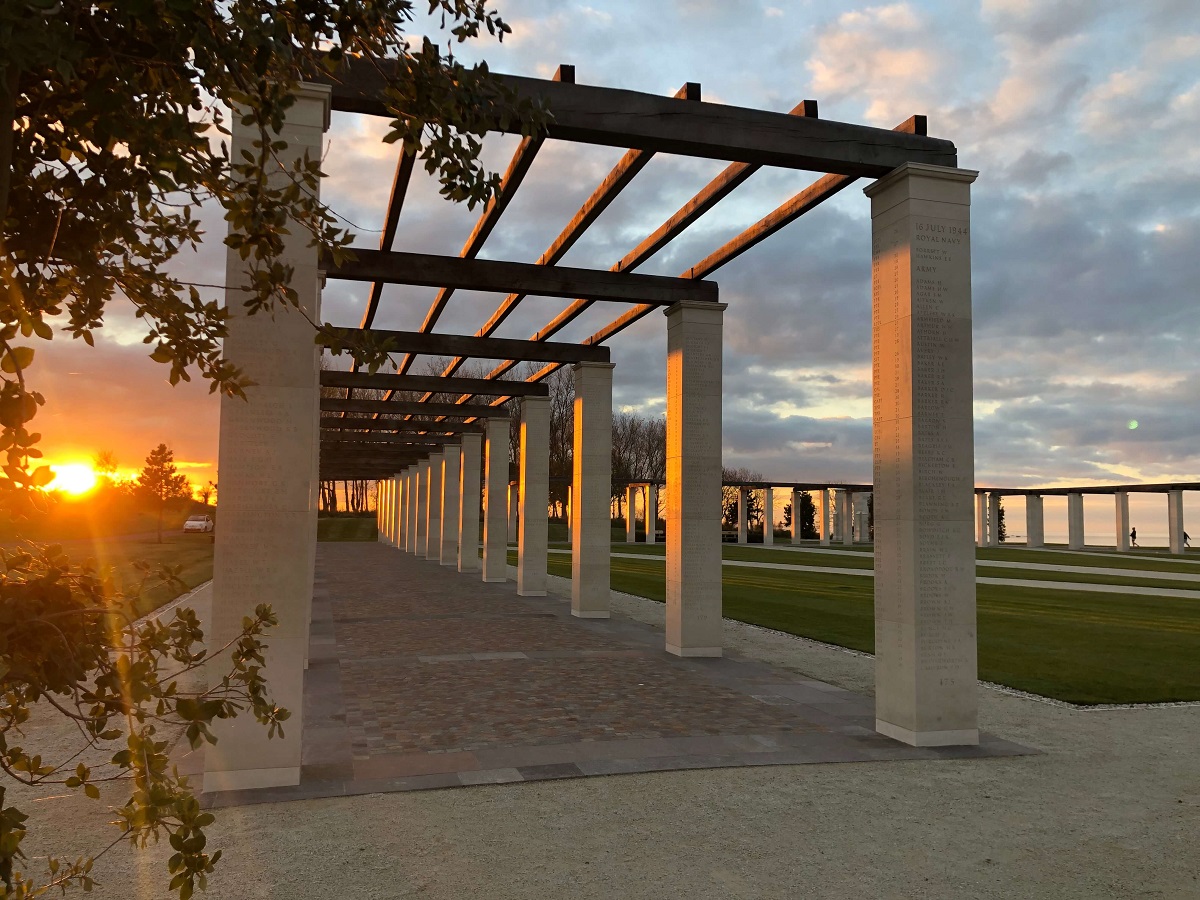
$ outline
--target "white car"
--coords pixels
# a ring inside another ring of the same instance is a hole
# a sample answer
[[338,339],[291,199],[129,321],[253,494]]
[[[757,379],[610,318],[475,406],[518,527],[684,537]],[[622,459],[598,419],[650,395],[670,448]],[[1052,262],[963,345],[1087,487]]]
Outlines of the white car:
[[208,515],[193,515],[186,520],[183,527],[184,533],[211,533],[214,529],[214,522]]

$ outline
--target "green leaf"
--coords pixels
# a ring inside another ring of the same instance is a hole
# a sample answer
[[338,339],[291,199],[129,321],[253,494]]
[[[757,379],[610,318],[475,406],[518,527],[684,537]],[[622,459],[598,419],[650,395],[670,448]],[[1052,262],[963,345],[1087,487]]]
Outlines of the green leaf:
[[34,357],[34,349],[26,346],[11,347],[0,361],[0,369],[6,372],[15,374],[19,370],[26,370],[31,364]]

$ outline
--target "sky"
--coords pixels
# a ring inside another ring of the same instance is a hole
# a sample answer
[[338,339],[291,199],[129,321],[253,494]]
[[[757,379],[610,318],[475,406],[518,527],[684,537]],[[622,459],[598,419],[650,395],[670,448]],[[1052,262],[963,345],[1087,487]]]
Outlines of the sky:
[[[1193,0],[930,0],[878,5],[834,0],[657,0],[653,2],[505,0],[496,6],[514,30],[501,44],[482,41],[462,53],[504,72],[550,77],[559,63],[575,64],[577,82],[670,95],[686,81],[701,82],[704,100],[787,112],[803,98],[817,99],[822,118],[889,128],[916,113],[928,116],[930,134],[956,143],[960,166],[981,172],[972,192],[976,484],[1010,487],[1200,479],[1200,53],[1200,5]],[[870,481],[870,206],[859,182],[716,273],[725,312],[723,441],[726,465],[759,470],[767,479]],[[169,387],[165,368],[150,361],[129,311],[115,308],[94,351],[61,335],[46,352],[52,371],[40,373],[49,406],[37,419],[49,460],[65,462],[113,449],[123,468],[137,468],[156,443],[167,442],[193,482],[214,481],[220,405],[202,384]],[[535,261],[621,154],[620,150],[549,141],[482,256]],[[607,268],[702,187],[724,164],[659,154],[566,257],[563,265]],[[397,151],[379,142],[385,122],[335,113],[326,148],[324,199],[359,232],[359,246],[376,247]],[[816,179],[815,173],[765,168],[640,271],[676,275]],[[665,408],[665,321],[653,314],[612,340],[615,406],[658,416]],[[478,214],[438,199],[435,184],[418,171],[401,217],[396,249],[457,254]],[[385,292],[378,327],[418,328],[434,290],[394,287]],[[223,278],[223,221],[209,211],[207,246],[179,264],[181,272],[203,282]],[[496,295],[457,293],[442,320],[444,330],[472,334],[495,306]],[[331,282],[323,296],[323,319],[357,326],[367,287]],[[526,338],[553,317],[565,302],[531,297],[496,336]],[[601,303],[557,337],[578,340],[612,319],[620,309]],[[485,141],[484,164],[502,171],[517,141],[498,134]],[[1137,499],[1132,515],[1145,508],[1146,533],[1165,529],[1165,501]],[[1111,518],[1089,508],[1089,528],[1111,529]]]

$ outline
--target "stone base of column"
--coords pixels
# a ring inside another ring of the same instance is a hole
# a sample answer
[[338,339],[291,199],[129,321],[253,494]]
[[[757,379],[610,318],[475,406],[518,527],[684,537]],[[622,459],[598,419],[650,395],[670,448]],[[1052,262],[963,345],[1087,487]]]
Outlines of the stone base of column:
[[712,658],[721,657],[723,654],[721,647],[690,647],[684,648],[668,643],[667,642],[666,647],[667,652],[678,657],[689,658],[693,657]]
[[877,718],[876,723],[876,731],[884,735],[914,747],[967,746],[979,745],[979,733],[977,729],[915,732]]
[[570,614],[574,617],[584,619],[610,619],[610,613],[606,611],[586,610],[578,610],[572,609]]
[[208,793],[224,791],[256,789],[299,785],[301,769],[298,765],[289,767],[219,771],[208,771],[204,773],[202,791]]

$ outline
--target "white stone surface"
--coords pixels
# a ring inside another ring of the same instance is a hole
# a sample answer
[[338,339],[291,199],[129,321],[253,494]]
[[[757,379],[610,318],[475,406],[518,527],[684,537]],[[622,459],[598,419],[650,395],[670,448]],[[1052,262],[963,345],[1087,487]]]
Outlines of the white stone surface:
[[1044,546],[1044,503],[1042,495],[1026,495],[1026,542],[1028,548],[1040,548]]
[[460,467],[461,471],[459,507],[458,571],[464,573],[480,572],[479,540],[480,528],[480,484],[482,435],[466,433],[461,437],[460,454]]
[[725,304],[684,302],[667,309],[667,490],[665,609],[666,650],[679,656],[719,656],[722,651],[721,514],[722,377],[722,317]]
[[1183,491],[1173,490],[1167,493],[1169,551],[1174,554],[1181,554],[1185,553]]
[[908,163],[866,188],[872,207],[873,418],[875,531],[876,718],[879,731],[917,745],[978,742],[977,656],[974,547],[972,542],[973,446],[970,231],[970,186],[977,172]]
[[737,498],[737,544],[748,544],[748,529],[749,489],[739,486]]
[[1000,532],[999,528],[1001,499],[998,493],[993,492],[988,494],[988,515],[987,546],[996,547],[1000,545]]
[[846,526],[848,499],[845,489],[835,488],[832,493],[834,503],[832,515],[832,530],[834,543],[846,543]]
[[507,547],[509,531],[509,424],[505,419],[487,419],[486,427],[485,496],[482,577],[483,582],[503,582],[507,580]]
[[417,473],[416,494],[416,521],[415,526],[416,542],[414,553],[420,557],[426,557],[428,549],[429,534],[428,529],[428,508],[431,459],[426,459],[418,462]]
[[821,489],[816,492],[816,505],[817,523],[820,533],[820,544],[826,546],[830,545],[832,528],[832,512],[831,493],[829,489]]
[[403,513],[404,489],[403,475],[397,472],[391,480],[392,488],[392,498],[390,512],[390,526],[391,536],[390,543],[393,547],[402,548],[403,544],[403,528],[404,524]]
[[408,467],[407,481],[409,500],[407,506],[406,514],[408,525],[408,530],[405,543],[405,549],[412,554],[417,554],[418,538],[419,483],[419,464]]
[[1083,495],[1078,493],[1071,493],[1067,495],[1068,529],[1068,549],[1083,549],[1085,542],[1085,535]]
[[769,487],[764,490],[764,504],[763,541],[764,545],[773,545],[774,541],[774,495],[773,488]]
[[988,533],[987,502],[987,493],[978,491],[974,494],[975,510],[975,545],[981,547],[986,545]]
[[1115,517],[1115,536],[1116,540],[1115,547],[1118,552],[1128,552],[1130,548],[1130,541],[1129,500],[1127,491],[1117,491],[1114,495]]
[[519,483],[507,483],[508,471],[506,467],[505,474],[506,483],[508,487],[508,541],[514,543],[518,542],[519,534],[520,501]]
[[790,544],[801,544],[802,534],[801,512],[802,504],[802,492],[797,489],[792,489],[790,501],[792,512],[790,531]]
[[446,447],[442,455],[442,507],[440,554],[440,565],[457,567],[458,561],[459,510],[461,499],[461,448],[455,444]]
[[[235,250],[226,250],[227,308],[231,311],[222,354],[252,380],[246,399],[222,397],[218,467],[221,474],[221,523],[215,534],[212,608],[204,627],[209,647],[222,647],[242,631],[242,620],[260,604],[270,604],[280,623],[266,634],[265,671],[272,699],[292,712],[283,738],[268,739],[267,731],[248,713],[212,725],[219,742],[206,748],[203,784],[206,791],[298,784],[300,771],[303,722],[302,695],[312,597],[315,526],[318,497],[315,462],[318,453],[319,355],[309,318],[320,321],[320,279],[316,252],[303,229],[296,227],[286,237],[281,260],[294,268],[292,283],[301,312],[280,304],[273,314],[246,315],[239,288],[249,283],[246,263]],[[289,144],[279,155],[284,165],[305,155],[319,160],[330,107],[330,88],[305,84],[287,115],[280,137]],[[251,150],[258,133],[244,127],[234,115],[231,153]],[[215,681],[230,663],[223,652],[210,661],[210,681]]]
[[571,611],[574,616],[586,618],[607,618],[609,614],[610,582],[611,522],[610,514],[612,461],[612,391],[613,363],[580,363],[573,367],[575,393],[574,406],[573,467],[571,498],[571,531],[573,535]]
[[636,485],[631,484],[626,486],[626,502],[625,506],[626,512],[625,518],[626,526],[626,532],[625,539],[626,543],[636,543],[637,503],[638,489]]
[[427,535],[425,559],[441,562],[441,533],[443,493],[442,475],[444,456],[442,452],[431,453],[429,460],[426,503]]
[[520,457],[520,521],[519,525],[517,590],[519,596],[546,596],[549,465],[550,399],[546,397],[524,397],[521,402]]
[[657,485],[649,482],[645,487],[645,520],[647,524],[645,539],[647,544],[655,544],[657,540],[657,521],[659,517]]

